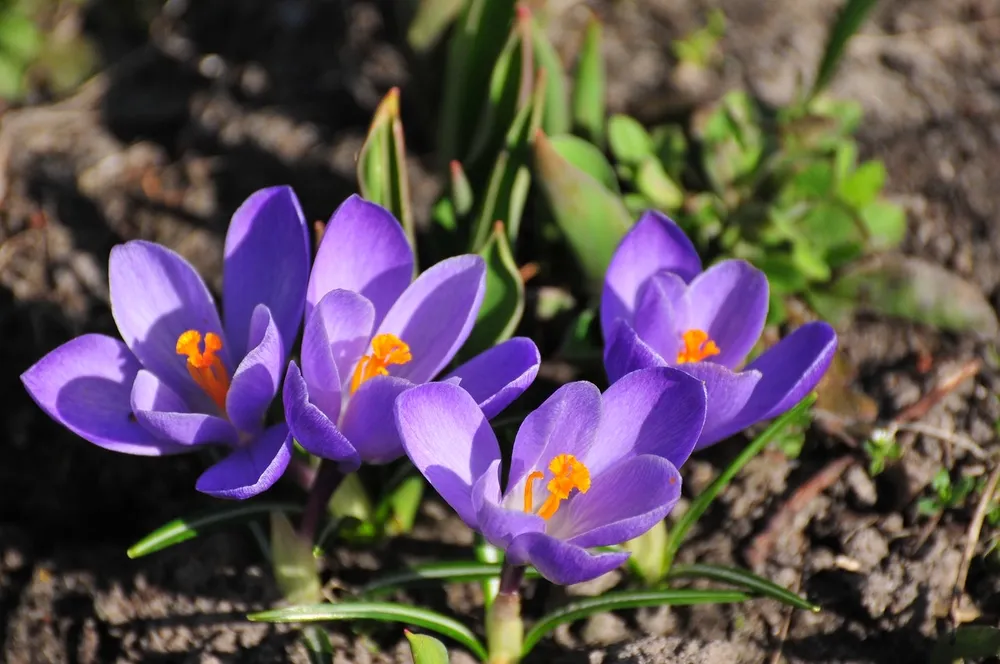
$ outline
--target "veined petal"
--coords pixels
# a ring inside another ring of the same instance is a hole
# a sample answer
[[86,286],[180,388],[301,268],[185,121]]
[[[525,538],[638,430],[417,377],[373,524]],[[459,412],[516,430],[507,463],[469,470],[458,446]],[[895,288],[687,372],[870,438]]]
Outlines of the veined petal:
[[123,339],[141,364],[165,382],[190,405],[200,410],[210,410],[213,406],[211,399],[191,378],[184,358],[175,352],[179,336],[189,330],[197,330],[203,337],[208,333],[215,333],[226,342],[219,354],[228,371],[232,370],[231,356],[213,298],[201,278],[190,264],[175,252],[153,243],[136,240],[112,248],[109,266],[109,282],[112,313]]
[[464,389],[449,383],[430,383],[412,388],[398,397],[395,404],[395,419],[404,449],[416,468],[421,472],[442,497],[470,527],[475,527],[477,520],[472,501],[472,487],[500,456],[499,444],[488,422],[472,397]]
[[392,333],[408,345],[413,358],[410,362],[392,369],[392,374],[418,384],[429,381],[445,368],[467,339],[474,325],[485,291],[485,263],[481,257],[474,255],[461,255],[444,260],[424,272],[397,300],[379,327],[377,334]]
[[615,322],[620,318],[632,323],[639,290],[645,281],[652,275],[662,271],[673,272],[685,281],[691,281],[701,270],[701,261],[691,241],[675,223],[663,214],[655,211],[649,211],[644,214],[622,240],[609,265],[602,294],[600,316],[605,342],[609,339]]
[[326,293],[336,289],[342,289],[356,292],[368,299],[374,306],[376,326],[382,321],[391,307],[411,282],[414,268],[414,257],[401,225],[388,210],[354,195],[349,198],[335,211],[326,228],[316,256],[308,288],[308,308],[315,306]]
[[286,351],[294,344],[303,315],[310,264],[309,235],[301,207],[292,189],[286,185],[259,190],[251,195],[235,212],[230,223],[225,242],[223,293],[225,324],[228,341],[232,344],[231,357],[238,361],[251,347],[247,342],[252,324],[251,319],[257,304],[265,304],[270,311]]
[[660,356],[674,364],[681,347],[682,335],[686,328],[689,312],[687,294],[688,286],[680,277],[672,273],[657,273],[649,278],[640,288],[634,319],[633,328],[640,339]]
[[348,402],[340,428],[344,435],[356,450],[363,462],[375,464],[385,464],[399,458],[405,454],[395,423],[393,412],[394,404],[398,396],[414,385],[410,381],[392,376],[377,376],[362,384]]
[[737,418],[758,386],[761,376],[760,371],[750,370],[736,372],[710,361],[685,364],[682,369],[687,373],[704,382],[707,393],[707,413],[704,427],[694,450],[702,449],[736,432],[733,428],[733,424],[738,424]]
[[260,304],[254,311],[249,330],[248,351],[234,373],[226,400],[226,409],[231,422],[241,431],[255,433],[261,429],[265,412],[276,395],[282,376],[286,354],[282,336],[267,306]]
[[625,320],[620,320],[613,329],[610,341],[605,344],[604,363],[609,382],[614,383],[626,375],[636,370],[666,366],[667,362],[638,337],[634,329]]
[[517,510],[506,509],[500,503],[501,492],[499,483],[500,479],[501,462],[498,458],[492,462],[486,472],[475,482],[472,492],[473,509],[476,516],[477,528],[490,543],[504,550],[515,537],[526,532],[545,532],[545,520],[536,515]]
[[560,585],[569,585],[589,581],[615,569],[625,562],[629,557],[628,552],[592,553],[576,545],[542,533],[525,533],[513,539],[507,550],[507,560],[514,564],[532,564],[545,579]]
[[134,420],[130,397],[133,383],[142,366],[123,342],[104,335],[86,334],[61,345],[46,355],[21,375],[21,379],[31,397],[46,414],[79,436],[98,446],[112,451],[136,455],[156,456],[189,451],[187,446],[161,441]]
[[327,293],[318,303],[305,325],[302,346],[302,373],[309,389],[310,401],[320,409],[331,421],[338,421],[341,412],[343,389],[348,388],[355,367],[360,359],[366,352],[372,333],[375,311],[373,306],[368,300],[354,292],[339,289]]
[[756,343],[763,330],[768,310],[768,283],[764,273],[743,260],[725,260],[711,267],[692,281],[688,290],[689,314],[686,327],[705,331],[720,349],[719,354],[711,357],[711,361],[730,368],[738,367]]
[[451,380],[458,379],[458,384],[475,399],[488,419],[492,419],[523,393],[536,377],[540,363],[540,355],[536,345],[529,339],[522,337],[514,337],[479,354],[457,368],[443,380]]
[[309,453],[319,457],[339,462],[340,470],[345,474],[357,470],[361,462],[359,455],[351,443],[341,432],[334,421],[330,420],[323,411],[311,403],[307,385],[296,363],[291,361],[285,378],[282,394],[285,417],[293,437]]
[[131,407],[139,424],[158,439],[188,446],[215,443],[235,444],[238,440],[238,433],[230,422],[218,416],[191,411],[183,400],[169,386],[147,370],[139,370],[131,390]]
[[292,451],[292,440],[287,426],[282,423],[269,428],[245,446],[236,449],[228,456],[205,471],[199,478],[196,485],[197,490],[219,498],[243,500],[259,494],[271,487],[282,475],[290,462]]
[[632,372],[611,385],[602,397],[603,412],[593,445],[584,460],[594,477],[621,460],[640,455],[656,455],[667,459],[677,466],[681,466],[693,450],[704,425],[706,416],[706,389],[701,381],[678,369],[666,367],[659,367]]

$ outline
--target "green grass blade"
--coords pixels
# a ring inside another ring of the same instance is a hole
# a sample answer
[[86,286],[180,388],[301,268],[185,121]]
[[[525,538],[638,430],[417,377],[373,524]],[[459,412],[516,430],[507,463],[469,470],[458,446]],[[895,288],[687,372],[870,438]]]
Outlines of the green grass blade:
[[789,423],[797,421],[803,411],[809,408],[817,397],[814,393],[807,396],[794,407],[779,417],[763,432],[746,446],[743,450],[712,484],[693,500],[690,506],[670,531],[663,568],[669,574],[678,549],[690,529],[705,512],[715,499],[745,465],[781,433]]
[[469,628],[452,618],[429,610],[407,605],[382,602],[346,602],[334,604],[328,603],[297,606],[261,612],[249,615],[248,620],[255,622],[288,623],[301,623],[350,620],[369,620],[407,624],[429,630],[460,643],[478,657],[485,660],[487,655],[485,648]]
[[811,90],[807,99],[810,100],[828,86],[834,75],[846,49],[847,44],[852,36],[856,33],[875,4],[876,0],[846,0],[829,34],[825,49]]
[[[444,562],[425,565],[386,575],[371,581],[360,590],[360,596],[373,597],[385,594],[403,587],[434,582],[480,582],[500,576],[501,564],[497,563],[462,562]],[[539,577],[537,571],[528,566],[524,576],[529,579]]]
[[159,551],[184,541],[192,539],[200,535],[233,525],[245,523],[250,520],[266,517],[272,512],[297,513],[302,511],[302,506],[290,503],[259,502],[261,503],[242,503],[217,509],[194,516],[173,520],[150,533],[127,550],[128,557],[134,559]]
[[820,607],[791,591],[769,580],[744,569],[706,564],[675,565],[667,577],[670,580],[685,578],[700,578],[730,584],[738,588],[758,595],[775,599],[792,607],[813,612],[820,612]]
[[406,631],[406,637],[409,643],[414,664],[448,664],[449,658],[447,650],[443,643],[435,638],[428,635],[416,634]]

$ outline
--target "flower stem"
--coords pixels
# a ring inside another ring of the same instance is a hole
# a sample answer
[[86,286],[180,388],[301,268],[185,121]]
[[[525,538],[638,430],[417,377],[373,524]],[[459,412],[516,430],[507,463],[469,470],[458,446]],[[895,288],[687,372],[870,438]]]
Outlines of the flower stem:
[[302,518],[298,530],[300,537],[310,543],[314,541],[319,522],[332,495],[344,477],[336,462],[324,459],[321,463],[311,486]]
[[499,592],[487,612],[486,621],[487,641],[489,653],[487,664],[517,664],[521,658],[523,641],[524,628],[521,616],[521,605],[520,586],[524,576],[524,567],[512,565],[505,562],[501,571]]

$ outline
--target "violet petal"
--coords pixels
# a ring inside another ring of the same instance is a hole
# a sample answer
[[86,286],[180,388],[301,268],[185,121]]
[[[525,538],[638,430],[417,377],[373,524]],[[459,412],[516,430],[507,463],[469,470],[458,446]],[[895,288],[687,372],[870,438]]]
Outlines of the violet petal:
[[609,382],[613,384],[624,376],[634,371],[649,368],[666,366],[667,362],[639,338],[634,329],[625,321],[621,320],[613,329],[611,339],[605,346],[604,363]]
[[289,366],[283,386],[282,395],[285,417],[294,439],[309,453],[322,458],[338,462],[342,472],[347,473],[352,472],[360,466],[361,460],[355,449],[331,419],[319,408],[311,403],[306,383],[296,363],[292,361]]
[[261,429],[265,413],[277,393],[282,377],[286,354],[282,336],[267,306],[260,304],[254,311],[249,330],[248,351],[233,375],[226,400],[226,409],[231,422],[241,431],[255,433]]
[[392,376],[376,376],[363,383],[350,398],[339,428],[365,463],[380,464],[391,462],[405,454],[394,420],[393,413],[394,404],[398,396],[414,385],[410,381]]
[[542,533],[525,533],[514,538],[507,550],[507,560],[514,564],[532,564],[544,578],[553,583],[564,585],[580,583],[594,579],[620,566],[630,557],[627,552],[591,553],[583,548]]
[[181,398],[169,386],[147,370],[140,370],[137,375],[131,393],[131,406],[137,421],[148,431],[159,439],[190,446],[212,443],[235,444],[238,440],[237,431],[230,422],[219,416],[191,411]]
[[236,449],[228,456],[205,471],[198,479],[196,487],[201,492],[220,498],[243,500],[259,494],[271,487],[282,475],[290,462],[292,451],[292,439],[286,424],[277,424],[265,430],[257,437],[244,446]]
[[492,419],[523,393],[536,377],[540,363],[540,355],[536,345],[529,338],[515,337],[499,344],[477,355],[457,368],[443,380],[459,379],[458,384],[473,396],[488,419]]

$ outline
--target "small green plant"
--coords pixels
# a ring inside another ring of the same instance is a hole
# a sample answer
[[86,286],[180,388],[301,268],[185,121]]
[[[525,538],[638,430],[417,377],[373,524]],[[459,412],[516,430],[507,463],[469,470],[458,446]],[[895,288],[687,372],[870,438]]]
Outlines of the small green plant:
[[882,473],[889,462],[897,461],[902,458],[903,450],[897,440],[894,432],[887,429],[876,429],[864,443],[863,448],[869,459],[868,473],[873,477]]
[[706,25],[683,38],[674,41],[672,45],[673,52],[680,62],[689,64],[702,68],[709,66],[720,54],[718,45],[725,32],[726,24],[725,15],[721,9],[716,8],[710,11],[707,18]]
[[[953,481],[947,468],[941,468],[935,474],[930,485],[932,494],[917,501],[917,508],[919,513],[926,516],[938,515],[944,511],[964,505],[967,499],[976,491],[982,491],[983,478],[978,479],[968,475],[960,475],[958,479]],[[1000,517],[999,512],[996,517]]]

